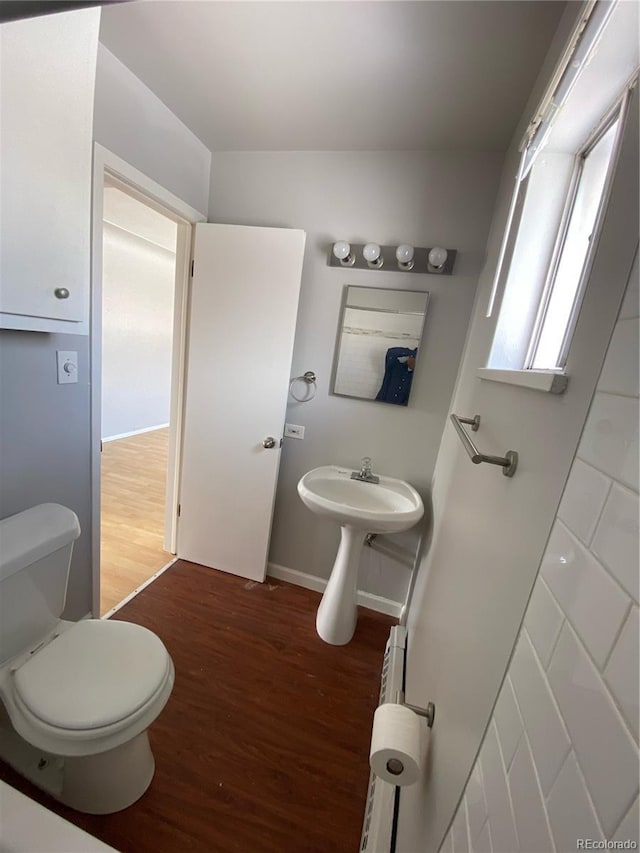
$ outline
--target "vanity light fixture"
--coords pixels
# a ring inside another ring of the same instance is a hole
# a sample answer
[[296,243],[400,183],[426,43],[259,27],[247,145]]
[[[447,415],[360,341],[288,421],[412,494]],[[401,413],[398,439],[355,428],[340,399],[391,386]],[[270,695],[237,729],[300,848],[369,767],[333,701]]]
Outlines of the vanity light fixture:
[[340,240],[329,245],[328,265],[334,267],[349,267],[355,270],[383,270],[389,274],[398,273],[452,275],[458,250],[439,247],[419,247],[406,243],[400,243],[396,245],[381,245],[373,242],[353,244]]
[[383,257],[381,252],[381,248],[378,244],[372,243],[367,243],[363,249],[363,255],[369,267],[377,270],[383,266]]
[[345,241],[336,241],[333,246],[333,254],[342,266],[353,266],[355,262],[355,253],[351,253],[351,247],[349,243]]
[[448,257],[448,253],[446,249],[439,247],[434,247],[429,251],[428,258],[429,272],[442,273]]
[[414,266],[414,247],[408,244],[400,244],[397,248],[395,253],[399,269],[406,271],[411,270]]

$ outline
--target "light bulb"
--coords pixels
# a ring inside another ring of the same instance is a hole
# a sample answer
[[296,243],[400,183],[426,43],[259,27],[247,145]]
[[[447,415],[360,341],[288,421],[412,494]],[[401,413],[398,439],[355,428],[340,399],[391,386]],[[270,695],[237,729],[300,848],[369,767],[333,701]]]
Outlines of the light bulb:
[[436,270],[441,270],[444,266],[448,257],[448,253],[446,249],[438,247],[435,247],[430,250],[428,257],[429,264]]
[[333,253],[335,257],[342,261],[346,260],[350,254],[350,244],[345,241],[338,241],[334,243],[333,249]]
[[414,247],[408,244],[400,244],[396,250],[396,256],[399,266],[403,269],[408,270],[412,268],[414,264],[413,257],[414,259]]
[[381,253],[381,249],[379,245],[374,243],[367,243],[363,249],[363,255],[369,266],[378,267],[382,266],[383,260]]
[[363,250],[363,254],[365,258],[368,262],[375,262],[380,256],[381,251],[380,246],[374,243],[369,243],[364,246]]
[[346,241],[336,241],[333,246],[333,255],[339,260],[341,265],[349,267],[353,266],[355,262],[355,254],[352,253],[350,244]]

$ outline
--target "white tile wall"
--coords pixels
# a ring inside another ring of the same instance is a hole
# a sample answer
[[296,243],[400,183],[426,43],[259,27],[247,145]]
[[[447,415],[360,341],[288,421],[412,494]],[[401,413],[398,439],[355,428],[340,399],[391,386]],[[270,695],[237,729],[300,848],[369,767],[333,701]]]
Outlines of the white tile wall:
[[638,435],[637,398],[625,397],[618,395],[598,392],[594,396],[589,419],[586,424],[578,450],[578,456],[611,478],[625,484],[637,492],[638,488]]
[[630,602],[629,597],[614,578],[604,569],[590,551],[580,543],[559,520],[553,529],[541,569],[542,575],[552,593],[598,665],[602,667],[606,661],[626,616]]
[[569,626],[565,623],[548,671],[549,680],[568,728],[574,748],[606,836],[612,834],[630,806],[638,790],[638,755],[636,745],[597,670],[589,658],[585,648]]
[[460,853],[470,850],[497,853],[568,853],[576,850],[578,838],[639,843],[638,785],[639,764],[638,733],[639,612],[638,491],[638,275],[631,279],[594,398],[512,660],[478,758],[443,849]]
[[475,840],[480,834],[486,821],[487,815],[487,811],[484,793],[484,787],[481,773],[480,764],[478,762],[471,774],[467,787],[466,794],[466,805],[468,816],[469,833],[471,842],[475,842]]
[[481,751],[480,758],[485,786],[485,794],[494,849],[515,850],[517,846],[517,839],[506,776],[506,771],[499,746],[495,722],[491,722],[490,726]]
[[543,669],[530,642],[527,633],[523,630],[510,669],[510,676],[536,765],[539,779],[543,792],[547,794],[570,748],[570,740]]
[[543,578],[540,578],[533,591],[525,617],[525,627],[540,660],[544,667],[548,664],[559,635],[564,619],[563,612],[555,600]]
[[638,494],[614,483],[611,489],[590,548],[638,604],[639,600],[638,543],[639,530],[638,515],[639,505]]
[[565,762],[547,800],[546,808],[557,850],[567,851],[576,849],[576,837],[583,837],[601,841],[604,837],[597,820],[588,791],[572,750]]
[[473,853],[492,853],[493,848],[490,830],[489,821],[485,821],[485,822],[481,832],[475,842],[472,848]]
[[576,459],[569,476],[558,512],[558,518],[562,520],[582,542],[587,543],[592,537],[610,488],[611,482],[606,476],[580,460]]
[[452,839],[450,835],[445,839],[445,841],[442,848],[441,853],[453,853]]
[[[551,849],[551,836],[545,811],[544,803],[527,737],[523,736],[520,741],[508,777],[508,782],[516,823],[520,850],[535,853]],[[518,844],[513,849],[518,849]]]
[[469,841],[468,837],[469,833],[467,819],[467,809],[466,802],[463,802],[457,813],[456,817],[453,823],[451,835],[452,839],[452,845],[455,853],[469,853]]
[[509,769],[523,730],[523,725],[509,678],[506,678],[496,705],[494,716],[497,728],[499,740],[506,769]]
[[630,669],[628,663],[637,653],[638,640],[640,632],[638,607],[632,607],[622,632],[604,671],[605,679],[634,736],[638,741],[640,712],[639,705],[639,674],[638,669]]
[[634,832],[636,832],[640,823],[640,816],[639,801],[637,797],[635,802],[622,822],[611,840],[622,844],[629,839],[634,837]]

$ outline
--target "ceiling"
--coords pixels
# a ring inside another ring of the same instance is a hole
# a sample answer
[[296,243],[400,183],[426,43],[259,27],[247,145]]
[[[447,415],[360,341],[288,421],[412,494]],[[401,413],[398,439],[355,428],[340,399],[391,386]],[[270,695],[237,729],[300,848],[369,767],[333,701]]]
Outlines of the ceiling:
[[219,2],[215,0],[143,0],[103,8],[100,40],[149,87],[212,150],[506,150],[566,3],[562,2],[530,2],[526,0],[394,0],[259,2]]

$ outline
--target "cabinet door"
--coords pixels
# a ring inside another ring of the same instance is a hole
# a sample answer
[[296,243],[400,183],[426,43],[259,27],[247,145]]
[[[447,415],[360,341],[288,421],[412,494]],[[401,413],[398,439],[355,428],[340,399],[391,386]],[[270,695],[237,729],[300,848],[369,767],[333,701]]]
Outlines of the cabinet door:
[[[68,324],[68,332],[87,332],[90,271],[90,212],[93,106],[100,11],[94,8],[6,23],[0,29],[0,215],[1,219],[0,272],[0,327],[59,330]],[[63,321],[48,325],[46,320]]]

